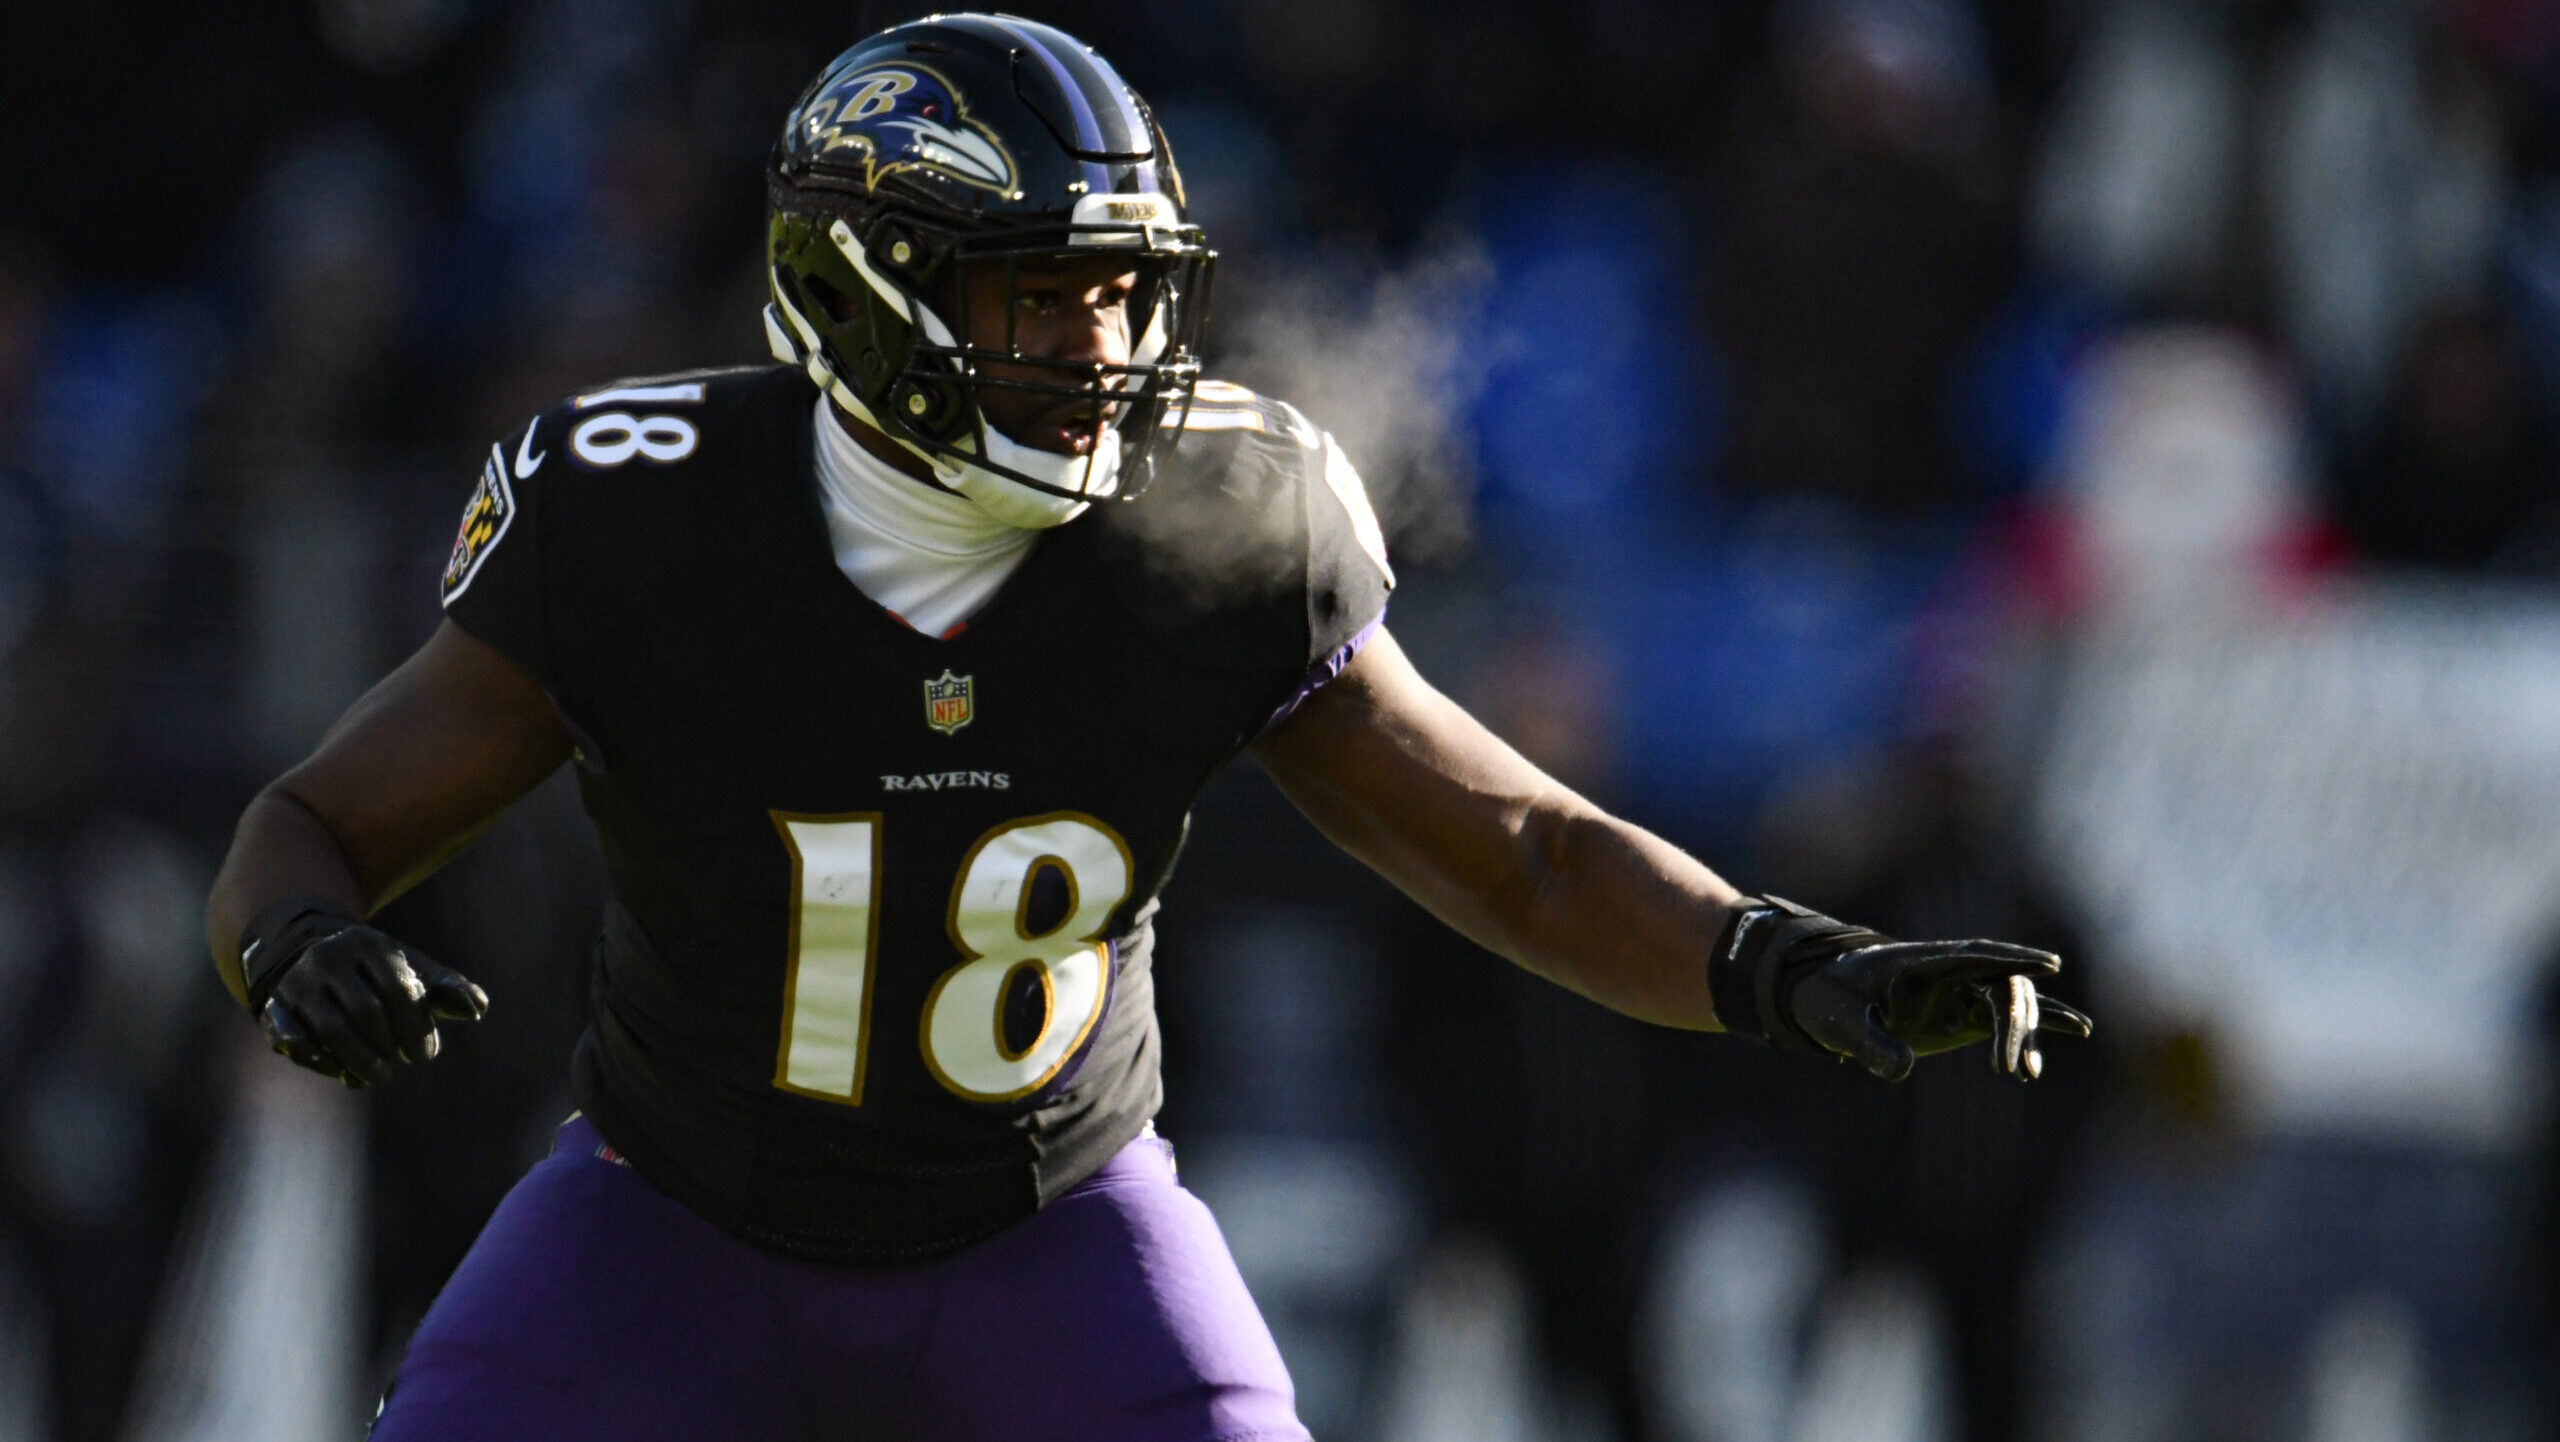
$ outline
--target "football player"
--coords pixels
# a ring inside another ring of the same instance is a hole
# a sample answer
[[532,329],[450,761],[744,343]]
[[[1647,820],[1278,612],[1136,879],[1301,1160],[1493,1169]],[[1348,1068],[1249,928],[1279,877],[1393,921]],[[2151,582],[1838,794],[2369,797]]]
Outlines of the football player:
[[1180,1187],[1149,1122],[1159,1103],[1150,924],[1203,782],[1248,750],[1325,833],[1474,940],[1605,1005],[1670,1026],[1726,1030],[1899,1078],[1920,1054],[1988,1040],[1995,1066],[2032,1078],[2039,1026],[2086,1024],[2035,990],[2057,958],[2000,942],[1904,944],[1731,885],[1543,776],[1420,678],[1381,622],[1394,577],[1352,463],[1295,409],[1198,376],[1195,349],[1212,262],[1155,119],[1105,61],[1059,31],[1011,17],[947,16],[891,28],[833,61],[793,108],[769,166],[772,367],[627,379],[561,401],[491,449],[443,580],[444,624],[246,812],[208,907],[222,977],[288,1059],[359,1086],[437,1054],[440,1022],[480,1016],[479,987],[365,921],[556,767],[573,766],[614,883],[592,962],[594,1020],[572,1063],[580,1113],[503,1204],[416,1334],[376,1428],[377,1438],[1302,1439],[1283,1366],[1206,1211]]

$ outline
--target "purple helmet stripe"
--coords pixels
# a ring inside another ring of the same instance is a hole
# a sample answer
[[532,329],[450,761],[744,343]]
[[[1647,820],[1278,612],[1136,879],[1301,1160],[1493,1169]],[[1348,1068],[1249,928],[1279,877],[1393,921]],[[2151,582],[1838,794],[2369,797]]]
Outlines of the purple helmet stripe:
[[[1079,148],[1090,151],[1104,151],[1110,148],[1101,133],[1098,121],[1081,87],[1056,55],[1036,38],[1001,17],[992,17],[995,23],[1013,36],[1041,59],[1069,101],[1076,121]],[[1098,193],[1108,192],[1111,188],[1108,166],[1088,160],[1083,162],[1088,184]]]
[[[1132,99],[1132,89],[1105,59],[1097,53],[1089,53],[1085,59],[1097,72],[1106,90],[1117,104],[1125,125],[1132,136],[1146,139],[1152,148],[1153,137],[1150,127]],[[1141,193],[1155,193],[1159,191],[1154,164],[1135,168]]]

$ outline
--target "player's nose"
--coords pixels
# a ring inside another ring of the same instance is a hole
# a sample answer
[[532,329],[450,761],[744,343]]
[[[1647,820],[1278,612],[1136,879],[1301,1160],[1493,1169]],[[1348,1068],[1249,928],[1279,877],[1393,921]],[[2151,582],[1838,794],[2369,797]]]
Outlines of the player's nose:
[[1128,364],[1130,353],[1124,306],[1118,302],[1078,304],[1065,308],[1049,353],[1054,359],[1084,364],[1115,366]]

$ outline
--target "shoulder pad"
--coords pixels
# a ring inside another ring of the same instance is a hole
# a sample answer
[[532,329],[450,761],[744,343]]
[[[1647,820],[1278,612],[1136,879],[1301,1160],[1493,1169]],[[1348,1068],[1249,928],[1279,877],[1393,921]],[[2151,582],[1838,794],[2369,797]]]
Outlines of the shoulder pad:
[[1266,444],[1285,450],[1292,446],[1306,454],[1293,460],[1274,456],[1285,471],[1320,476],[1322,484],[1340,504],[1358,547],[1375,563],[1391,588],[1394,581],[1382,530],[1358,474],[1333,437],[1316,426],[1294,406],[1226,381],[1202,380],[1196,387],[1194,403],[1183,431],[1233,431],[1261,438]]

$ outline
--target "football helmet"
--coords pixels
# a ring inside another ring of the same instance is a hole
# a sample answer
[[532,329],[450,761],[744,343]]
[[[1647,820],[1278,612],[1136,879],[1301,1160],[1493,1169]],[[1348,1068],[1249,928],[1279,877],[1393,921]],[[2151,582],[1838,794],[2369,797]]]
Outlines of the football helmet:
[[[1200,230],[1185,220],[1181,178],[1152,112],[1103,58],[1059,30],[1014,16],[952,15],[895,26],[851,48],[827,66],[794,106],[768,166],[770,299],[765,320],[776,358],[799,364],[845,409],[932,466],[937,480],[1010,524],[1059,525],[1101,498],[1134,499],[1180,432],[1198,374],[1196,347],[1214,256]],[[1138,280],[1126,302],[1130,348],[1125,364],[1025,355],[1014,325],[1021,273],[1091,262],[1123,257]],[[1035,448],[991,425],[983,402],[998,388],[1030,395],[1093,428],[1081,455]],[[992,319],[968,313],[992,272],[1003,276],[1004,341],[990,345]]]

